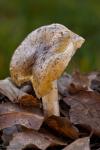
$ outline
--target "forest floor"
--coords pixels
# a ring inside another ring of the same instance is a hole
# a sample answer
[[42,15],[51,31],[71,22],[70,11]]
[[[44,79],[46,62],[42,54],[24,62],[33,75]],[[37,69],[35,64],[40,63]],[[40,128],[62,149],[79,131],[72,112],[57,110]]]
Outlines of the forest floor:
[[10,77],[0,81],[0,150],[59,150],[100,150],[100,72],[92,72],[88,74],[80,74],[79,71],[76,71],[71,75],[64,73],[58,81],[59,104],[60,108],[60,117],[53,116],[46,118],[44,117],[42,105],[42,101],[37,98],[33,89],[31,83],[27,83],[19,88],[15,86],[12,82]]

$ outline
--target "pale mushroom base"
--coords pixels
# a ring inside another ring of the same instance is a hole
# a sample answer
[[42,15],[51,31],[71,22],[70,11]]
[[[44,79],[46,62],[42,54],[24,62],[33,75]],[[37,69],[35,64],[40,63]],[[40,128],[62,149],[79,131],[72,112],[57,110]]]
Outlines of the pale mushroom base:
[[58,96],[57,81],[53,81],[52,84],[52,90],[46,95],[42,97],[42,100],[44,112],[45,117],[49,117],[53,115],[60,116],[59,105]]

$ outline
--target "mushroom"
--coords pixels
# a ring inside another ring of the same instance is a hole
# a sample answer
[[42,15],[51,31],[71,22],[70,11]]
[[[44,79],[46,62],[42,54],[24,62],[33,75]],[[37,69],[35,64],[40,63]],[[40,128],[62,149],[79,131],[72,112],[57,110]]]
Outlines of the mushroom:
[[64,26],[60,24],[53,24],[49,25],[43,26],[30,33],[21,44],[15,51],[12,57],[10,65],[10,71],[11,77],[13,81],[17,86],[21,86],[23,84],[28,81],[31,81],[33,87],[38,98],[42,98],[43,107],[45,116],[49,116],[54,115],[58,116],[60,115],[59,108],[58,95],[57,84],[57,80],[61,75],[67,66],[71,58],[74,54],[76,51],[76,49],[80,48],[84,41],[84,39],[71,31],[67,28]]

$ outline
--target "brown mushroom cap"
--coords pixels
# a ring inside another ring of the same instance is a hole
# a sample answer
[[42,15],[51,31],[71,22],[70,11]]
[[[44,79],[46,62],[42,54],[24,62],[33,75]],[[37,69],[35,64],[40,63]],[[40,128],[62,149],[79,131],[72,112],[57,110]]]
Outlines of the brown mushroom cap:
[[19,86],[24,83],[28,81],[31,81],[34,89],[38,97],[42,97],[48,93],[52,88],[52,81],[57,80],[61,75],[65,69],[68,64],[68,63],[75,52],[77,48],[81,47],[81,46],[84,41],[84,39],[74,33],[64,26],[59,24],[52,24],[50,25],[44,26],[37,29],[28,35],[24,41],[21,44],[15,51],[11,60],[10,69],[11,76],[13,81]]

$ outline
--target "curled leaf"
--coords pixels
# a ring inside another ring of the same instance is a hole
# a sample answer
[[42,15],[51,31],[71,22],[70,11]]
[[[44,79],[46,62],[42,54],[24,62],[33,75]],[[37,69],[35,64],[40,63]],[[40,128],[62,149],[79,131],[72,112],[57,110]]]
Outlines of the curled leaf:
[[17,124],[24,126],[31,129],[39,130],[39,129],[43,122],[44,118],[43,116],[40,116],[36,114],[25,112],[11,112],[13,113],[1,114],[0,117],[0,129],[4,129],[5,128],[10,127]]
[[74,139],[78,138],[79,133],[78,132],[78,131],[71,123],[67,118],[63,117],[52,116],[48,118],[45,122],[45,125],[46,123],[48,127],[49,127],[54,131],[59,134],[64,136],[69,137],[72,139]]
[[80,74],[80,72],[79,71],[75,71],[72,75],[72,79],[70,85],[69,84],[69,89],[68,90],[70,94],[73,94],[77,93],[82,90],[86,91],[91,90],[93,89],[90,89],[90,80],[89,80],[87,75]]
[[80,124],[85,125],[91,127],[91,128],[95,134],[96,134],[100,135],[100,94],[98,93],[87,91],[82,91],[78,93],[77,94],[72,96],[68,96],[64,99],[62,100],[71,107],[70,108],[69,114],[71,122],[75,124]]
[[69,145],[62,150],[90,150],[89,141],[90,141],[89,137],[84,137],[86,138],[82,138],[77,140]]
[[49,146],[58,145],[62,145],[62,143],[58,142],[51,138],[50,137],[38,132],[34,131],[25,131],[27,132],[23,132],[15,134],[11,142],[10,143],[10,144],[7,149],[8,150],[13,150],[11,149],[15,150],[15,149],[17,150],[21,150],[28,146],[29,145],[33,146],[34,148],[34,146],[42,150],[44,150],[48,148]]
[[58,83],[58,91],[61,96],[67,96],[68,94],[69,85],[71,84],[72,79],[70,75],[65,73],[62,75],[63,76],[59,78]]
[[31,95],[27,93],[15,86],[15,85],[11,80],[11,78],[7,78],[3,80],[0,80],[0,94],[1,92],[4,96],[8,97],[9,100],[14,103],[20,103],[24,105],[28,105],[37,106],[39,105],[39,103],[37,99]]

